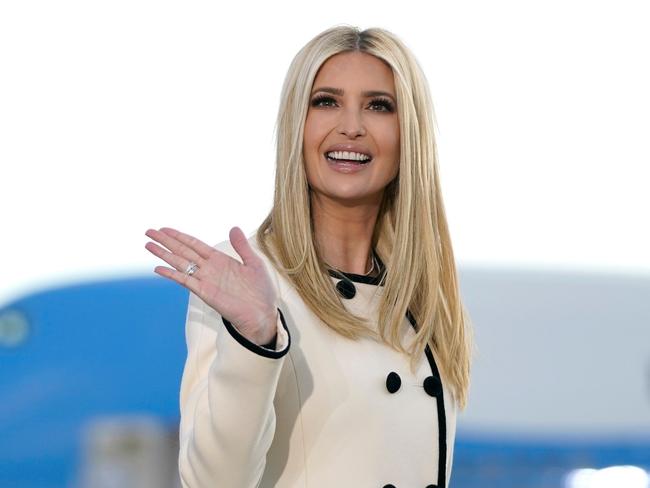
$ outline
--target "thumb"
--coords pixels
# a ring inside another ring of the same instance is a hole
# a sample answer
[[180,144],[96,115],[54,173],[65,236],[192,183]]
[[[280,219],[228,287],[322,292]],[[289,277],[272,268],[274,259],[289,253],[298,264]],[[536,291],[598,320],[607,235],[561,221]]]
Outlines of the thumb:
[[244,233],[239,227],[235,226],[229,231],[229,238],[232,245],[235,250],[243,260],[243,264],[248,266],[256,263],[258,257],[250,245]]

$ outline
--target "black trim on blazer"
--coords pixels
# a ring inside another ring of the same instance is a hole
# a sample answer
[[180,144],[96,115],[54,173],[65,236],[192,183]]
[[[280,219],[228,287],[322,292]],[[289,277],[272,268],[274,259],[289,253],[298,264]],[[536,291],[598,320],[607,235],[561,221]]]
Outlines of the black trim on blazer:
[[277,332],[276,334],[270,342],[266,344],[260,346],[266,349],[274,350],[276,349],[277,341]]
[[379,257],[379,256],[373,249],[373,253],[377,260],[380,272],[376,277],[367,276],[339,271],[328,268],[328,273],[333,277],[341,279],[342,274],[345,280],[346,277],[349,281],[368,284],[383,286],[384,285],[383,280],[386,270],[384,264]]
[[282,325],[287,333],[288,337],[287,345],[284,350],[276,351],[265,348],[252,342],[242,335],[239,332],[232,324],[222,316],[222,320],[227,330],[236,341],[243,346],[253,352],[264,357],[277,359],[282,357],[288,352],[291,342],[291,337],[281,310],[277,308]]
[[[439,447],[438,472],[438,477],[437,488],[446,488],[446,483],[447,465],[446,467],[447,450],[446,418],[443,393],[442,392],[434,398],[436,399],[438,414],[438,425],[439,437],[438,441]],[[425,353],[433,375],[442,381],[437,365],[428,344],[425,346]],[[417,331],[417,323],[408,309],[406,315],[413,328]]]

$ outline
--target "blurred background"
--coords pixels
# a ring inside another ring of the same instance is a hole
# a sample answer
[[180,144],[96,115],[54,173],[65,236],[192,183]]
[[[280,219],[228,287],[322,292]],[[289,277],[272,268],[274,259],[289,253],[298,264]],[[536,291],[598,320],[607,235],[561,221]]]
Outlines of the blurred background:
[[451,487],[647,488],[650,484],[650,147],[649,3],[642,1],[495,1],[416,2],[360,1],[239,3],[126,1],[100,2],[0,2],[0,250],[4,258],[0,275],[0,488],[178,487],[176,464],[179,384],[185,355],[184,323],[188,292],[152,273],[159,261],[144,249],[146,229],[173,226],[212,244],[223,241],[234,224],[250,236],[268,212],[273,194],[275,117],[284,75],[294,54],[314,35],[335,24],[384,27],[396,33],[414,52],[429,80],[436,113],[442,185],[466,305],[473,320],[477,345],[469,407],[459,418]]

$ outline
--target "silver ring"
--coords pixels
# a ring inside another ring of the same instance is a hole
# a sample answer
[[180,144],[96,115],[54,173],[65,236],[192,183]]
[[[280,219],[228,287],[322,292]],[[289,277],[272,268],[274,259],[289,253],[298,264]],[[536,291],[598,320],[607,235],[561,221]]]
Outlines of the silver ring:
[[196,271],[198,269],[198,265],[195,263],[190,261],[185,271],[185,272],[188,276],[192,276]]

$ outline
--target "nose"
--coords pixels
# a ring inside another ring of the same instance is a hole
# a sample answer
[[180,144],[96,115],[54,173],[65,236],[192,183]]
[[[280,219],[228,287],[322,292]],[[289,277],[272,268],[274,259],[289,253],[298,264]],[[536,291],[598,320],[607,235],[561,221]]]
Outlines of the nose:
[[341,111],[338,130],[340,134],[344,134],[350,138],[355,138],[366,134],[366,130],[359,110],[351,107]]

